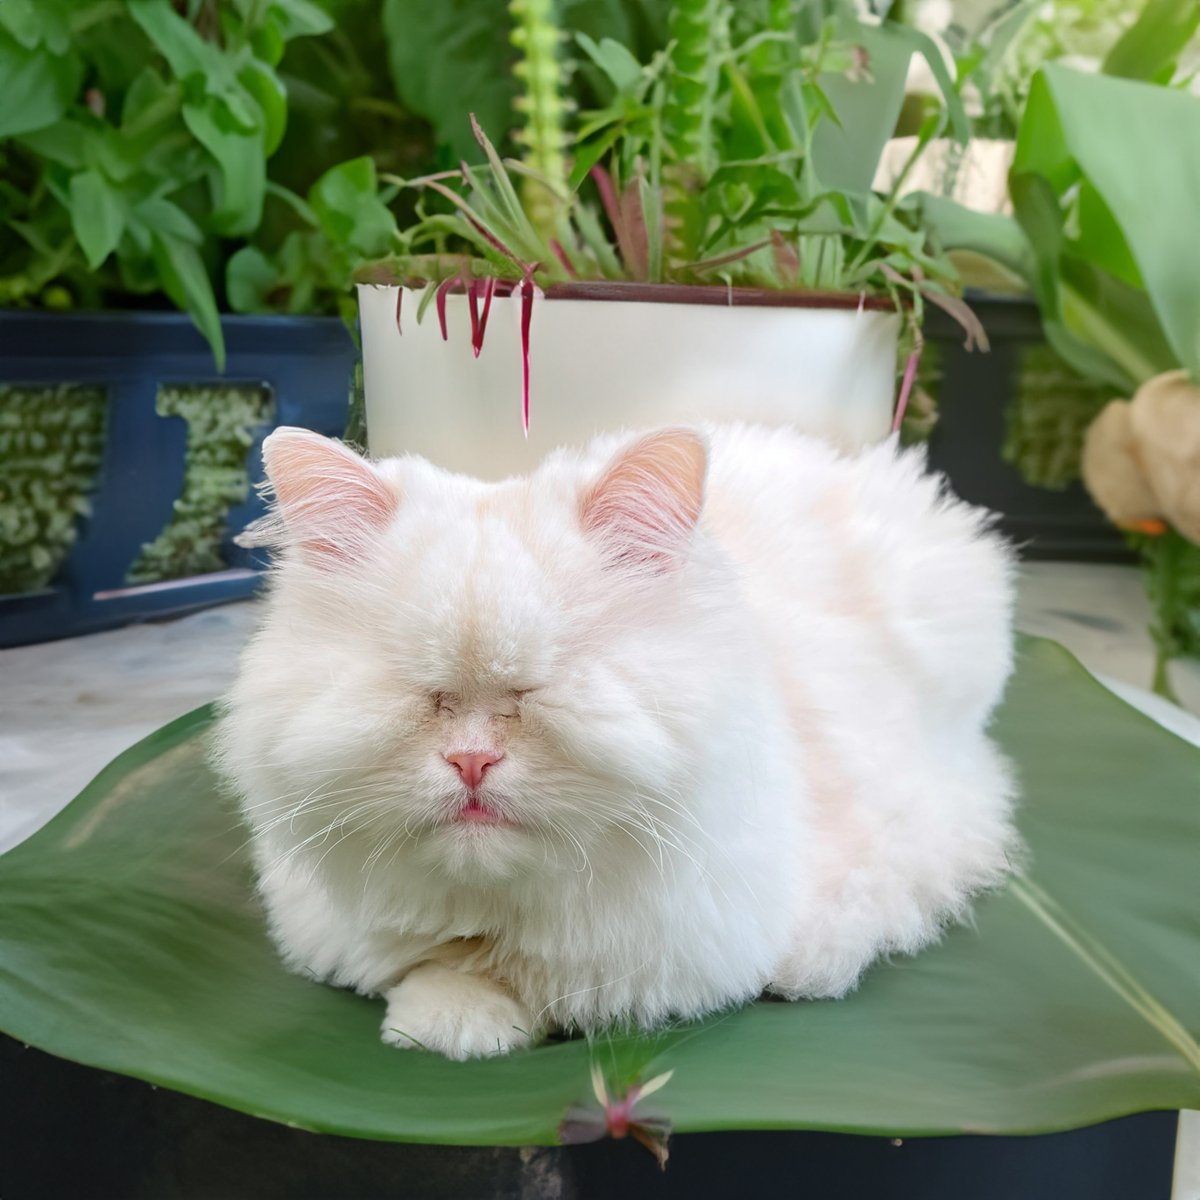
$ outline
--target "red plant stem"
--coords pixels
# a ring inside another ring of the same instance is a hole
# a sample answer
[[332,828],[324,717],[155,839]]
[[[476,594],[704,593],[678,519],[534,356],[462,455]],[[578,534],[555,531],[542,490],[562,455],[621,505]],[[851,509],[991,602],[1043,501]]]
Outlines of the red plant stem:
[[521,334],[523,369],[523,394],[522,417],[524,435],[528,439],[530,406],[530,330],[535,288],[533,280],[534,266],[526,266],[525,277],[521,285]]
[[442,282],[438,287],[435,298],[441,334],[443,341],[448,341],[446,308],[446,297],[453,286],[459,282],[459,277],[450,277]]
[[469,223],[480,233],[502,254],[517,263],[521,262],[516,255],[506,244],[501,241],[473,217],[468,217]]
[[516,262],[521,262],[510,248],[501,241],[485,227],[480,222],[472,213],[467,202],[450,189],[431,179],[425,185],[432,190],[442,195],[458,208],[468,222],[493,246],[504,256]]
[[923,347],[918,344],[910,354],[907,360],[893,422],[892,433],[898,432],[901,426],[915,378]]
[[496,280],[494,276],[488,276],[483,282],[483,306],[479,324],[478,337],[478,347],[475,352],[477,358],[483,347],[492,298],[496,288]]
[[800,266],[799,256],[795,248],[788,244],[778,229],[771,231],[770,240],[773,247],[776,269],[782,281],[790,285],[794,285],[799,274]]
[[482,281],[475,279],[463,280],[464,289],[467,298],[471,327],[471,339],[474,356],[478,359],[481,347],[480,321],[478,304],[479,298],[479,291]]
[[395,311],[395,321],[398,334],[402,334],[401,321],[401,309],[403,294],[403,288],[398,286],[397,291]]
[[608,172],[601,165],[597,164],[591,168],[590,174],[595,182],[604,208],[614,232],[621,258],[627,270],[633,273],[635,278],[639,277],[637,269],[637,250],[633,243],[633,238],[625,220],[625,216],[612,179]]
[[743,259],[763,248],[772,244],[768,238],[741,249],[710,259],[696,261],[690,264],[690,270],[706,270],[729,264]]
[[552,250],[564,268],[568,273],[572,279],[578,280],[580,276],[573,266],[565,249],[557,239],[551,238],[549,244]]

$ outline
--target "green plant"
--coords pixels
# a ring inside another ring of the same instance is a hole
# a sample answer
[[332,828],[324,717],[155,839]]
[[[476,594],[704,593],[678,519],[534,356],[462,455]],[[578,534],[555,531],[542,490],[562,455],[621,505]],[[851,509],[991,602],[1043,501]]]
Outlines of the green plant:
[[980,898],[971,927],[953,927],[936,947],[876,965],[853,994],[841,1001],[751,1004],[694,1024],[639,1037],[615,1030],[595,1044],[576,1038],[498,1059],[460,1063],[379,1043],[380,1003],[287,973],[268,940],[243,839],[206,765],[211,709],[184,716],[127,752],[49,824],[0,859],[0,1029],[56,1055],[132,1075],[275,1121],[346,1136],[449,1144],[556,1145],[567,1111],[590,1100],[597,1061],[609,1090],[675,1072],[647,1106],[680,1131],[811,1128],[890,1136],[966,1133],[1021,1134],[1085,1126],[1135,1111],[1200,1107],[1200,950],[1194,910],[1200,752],[1112,697],[1059,647],[1026,640],[995,731],[1022,780],[1021,830],[1030,847],[1030,866],[997,894]]
[[1200,23],[1200,9],[1190,0],[1153,0],[1140,11],[1125,0],[1020,0],[1002,7],[976,31],[951,25],[946,38],[955,53],[960,74],[978,95],[979,112],[973,124],[978,136],[1015,138],[1037,71],[1052,61],[1117,76],[1166,83],[1192,75],[1200,64],[1200,48],[1190,44]]
[[[1180,233],[1200,210],[1200,179],[1191,166],[1200,159],[1200,97],[1176,85],[1180,58],[1193,50],[1200,10],[1191,0],[1150,0],[1107,52],[1098,76],[1051,64],[1034,75],[1020,123],[1010,181],[1014,218],[969,213],[948,201],[925,197],[918,203],[942,245],[988,254],[1026,279],[1039,307],[1049,348],[1090,388],[1064,382],[1057,390],[1022,394],[1011,420],[1008,452],[1024,464],[1027,474],[1053,486],[1076,470],[1088,412],[1100,397],[1129,396],[1150,377],[1181,367],[1200,382],[1200,245]],[[1165,657],[1200,650],[1193,605],[1200,597],[1189,584],[1192,556],[1179,550],[1173,533],[1167,542],[1137,536],[1158,618],[1153,632],[1160,656],[1155,686],[1166,689]]]
[[103,452],[107,399],[103,388],[71,384],[49,385],[6,385],[0,388],[0,595],[35,591],[50,584],[76,538],[78,517],[89,515],[88,493],[94,490]]
[[556,0],[552,9],[542,0],[521,11],[510,11],[511,23],[502,20],[500,0],[382,0],[382,31],[395,92],[405,109],[429,121],[440,167],[453,167],[479,150],[465,118],[472,111],[503,153],[514,146],[513,129],[533,110],[513,104],[522,96],[534,103],[531,86],[514,69],[520,60],[529,61],[529,47],[514,44],[514,36],[529,21],[554,38],[532,46],[534,56],[544,65],[554,57],[552,83],[562,104],[589,103],[608,86],[587,59],[576,62],[556,34],[558,28],[571,28],[597,40],[612,39],[644,58],[665,47],[667,0]]
[[268,422],[275,406],[269,390],[258,384],[211,384],[167,385],[160,388],[155,407],[160,417],[181,417],[187,424],[186,464],[181,495],[174,503],[173,516],[161,533],[144,547],[127,574],[130,584],[147,583],[224,570],[226,565],[220,549],[227,532],[229,508],[246,500],[250,488],[246,462],[254,432]]
[[179,307],[188,311],[222,364],[224,352],[213,280],[223,238],[243,238],[258,228],[269,187],[265,165],[280,143],[287,123],[287,98],[277,68],[289,40],[330,30],[330,17],[311,0],[193,0],[175,5],[166,0],[6,0],[0,7],[0,166],[0,304],[95,305],[116,296],[162,291]]
[[346,290],[354,268],[365,259],[385,253],[397,240],[397,224],[387,204],[396,188],[380,191],[374,160],[366,155],[334,166],[313,183],[305,199],[280,190],[278,195],[285,198],[293,217],[290,228],[270,254],[258,245],[243,246],[228,262],[226,280],[230,306],[238,312],[277,311],[302,314],[321,307],[323,298],[330,295],[347,324],[353,326],[356,305]]
[[1147,592],[1155,615],[1150,630],[1155,646],[1156,656],[1153,687],[1156,692],[1178,703],[1170,682],[1168,669],[1171,660],[1183,656],[1200,656],[1200,546],[1187,540],[1172,528],[1156,536],[1134,533],[1127,534],[1128,541],[1140,552],[1145,569]]
[[[671,46],[642,65],[620,42],[577,34],[575,41],[607,86],[604,106],[580,114],[571,144],[571,169],[564,183],[555,161],[551,175],[536,165],[550,161],[544,147],[525,161],[505,160],[475,124],[485,165],[395,183],[421,189],[417,221],[401,231],[401,252],[367,271],[363,278],[428,281],[430,290],[491,276],[517,284],[529,277],[544,287],[575,280],[623,279],[887,292],[918,321],[926,298],[970,321],[954,297],[955,279],[946,261],[927,251],[925,232],[895,193],[882,197],[869,190],[876,163],[902,103],[904,71],[915,49],[936,57],[931,47],[904,26],[862,26],[847,9],[823,17],[823,6],[767,3],[738,10],[726,0],[680,0],[670,11]],[[962,109],[947,76],[945,106],[932,113],[922,131],[922,145],[949,124],[965,137]],[[537,43],[547,54],[555,39],[542,9]],[[829,94],[836,89],[854,121],[838,122]],[[532,125],[557,154],[557,124]],[[554,80],[549,61],[523,77]],[[529,97],[530,112],[546,105]]]
[[[1075,370],[1120,395],[1131,395],[1138,386],[1159,373],[1180,367],[1200,381],[1200,247],[1177,234],[1200,208],[1200,181],[1188,165],[1200,160],[1200,96],[1126,79],[1085,76],[1052,66],[1036,77],[1022,124],[1010,184],[1017,218],[1029,241],[1036,265],[1032,281],[1049,343]],[[1160,657],[1154,685],[1167,692],[1166,659],[1200,649],[1195,614],[1187,605],[1200,603],[1200,597],[1184,576],[1191,560],[1172,532],[1165,541],[1138,539],[1158,617],[1153,632]]]
[[540,178],[528,177],[524,180],[524,204],[534,226],[545,234],[552,234],[557,216],[556,194],[566,190],[566,170],[564,121],[567,108],[563,94],[564,73],[559,58],[559,31],[554,21],[553,0],[509,0],[509,12],[515,21],[511,37],[520,54],[512,70],[522,89],[513,102],[523,118],[523,128],[516,134],[525,166]]
[[945,373],[943,358],[943,345],[935,341],[927,341],[923,347],[910,398],[899,430],[902,444],[910,445],[927,442],[935,429],[939,416],[940,393]]

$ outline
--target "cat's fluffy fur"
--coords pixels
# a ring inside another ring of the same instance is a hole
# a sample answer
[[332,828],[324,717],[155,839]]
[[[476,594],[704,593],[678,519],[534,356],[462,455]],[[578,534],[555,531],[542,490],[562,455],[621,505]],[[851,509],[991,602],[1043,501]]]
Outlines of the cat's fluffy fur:
[[[557,451],[531,476],[488,485],[407,457],[370,465],[337,444],[296,429],[275,432],[264,452],[277,499],[273,539],[283,546],[263,626],[247,650],[219,732],[219,761],[243,800],[272,934],[289,968],[388,999],[383,1038],[463,1057],[507,1051],[551,1028],[590,1029],[614,1020],[649,1026],[747,1001],[767,989],[790,998],[843,996],[878,955],[919,950],[965,912],[972,894],[1001,880],[1016,849],[1009,770],[984,731],[1011,667],[1012,558],[983,513],[948,496],[918,454],[887,444],[850,457],[787,431],[721,427],[601,438],[583,451]],[[474,795],[502,824],[462,820],[471,793],[446,755],[466,750],[498,756]]]

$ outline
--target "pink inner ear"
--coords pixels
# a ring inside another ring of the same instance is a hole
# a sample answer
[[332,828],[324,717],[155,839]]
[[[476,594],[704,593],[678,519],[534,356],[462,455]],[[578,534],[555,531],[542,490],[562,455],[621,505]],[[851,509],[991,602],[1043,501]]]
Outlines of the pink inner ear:
[[661,566],[677,558],[690,540],[703,505],[708,453],[701,438],[691,430],[677,429],[647,435],[621,454],[583,500],[582,519],[585,530],[611,538],[621,560],[652,562]]
[[365,540],[388,524],[398,508],[399,493],[369,463],[342,444],[307,430],[283,427],[274,431],[263,443],[264,464],[276,498],[276,504],[291,539],[301,544],[306,554],[318,561],[331,559],[345,561],[358,558]]

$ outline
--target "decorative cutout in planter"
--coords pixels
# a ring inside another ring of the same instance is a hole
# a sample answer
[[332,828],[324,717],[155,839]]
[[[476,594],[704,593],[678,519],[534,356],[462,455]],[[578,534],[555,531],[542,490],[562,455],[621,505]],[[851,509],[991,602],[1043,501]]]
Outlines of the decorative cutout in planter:
[[90,514],[89,495],[96,489],[103,452],[107,396],[105,388],[69,383],[52,384],[0,385],[0,595],[40,591],[52,582],[76,539],[79,518]]
[[228,566],[221,549],[229,531],[229,514],[232,506],[245,503],[251,490],[247,458],[255,440],[273,416],[275,408],[270,388],[263,384],[219,382],[161,385],[155,407],[160,417],[182,417],[188,425],[187,444],[182,492],[175,501],[172,519],[154,541],[144,545],[128,574],[129,583],[148,583],[225,570]]

